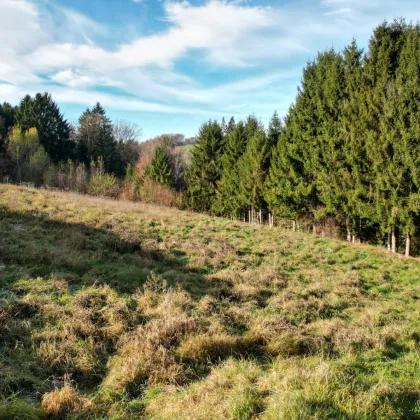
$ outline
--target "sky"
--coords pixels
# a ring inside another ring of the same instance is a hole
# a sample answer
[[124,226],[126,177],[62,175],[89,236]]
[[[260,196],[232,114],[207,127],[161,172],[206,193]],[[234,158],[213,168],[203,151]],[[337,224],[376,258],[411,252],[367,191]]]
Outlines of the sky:
[[164,133],[182,133],[189,137],[196,134],[201,123],[207,120],[233,117],[237,120],[253,113],[266,124],[275,110],[283,117],[294,100],[304,65],[319,52],[332,47],[340,51],[355,37],[360,47],[366,47],[374,27],[383,21],[401,17],[414,22],[420,18],[420,2],[415,0],[112,0],[0,0],[0,102],[6,101],[17,104],[26,93],[50,92],[69,122],[76,122],[82,111],[99,101],[113,120],[126,120],[137,123],[143,130],[143,140]]

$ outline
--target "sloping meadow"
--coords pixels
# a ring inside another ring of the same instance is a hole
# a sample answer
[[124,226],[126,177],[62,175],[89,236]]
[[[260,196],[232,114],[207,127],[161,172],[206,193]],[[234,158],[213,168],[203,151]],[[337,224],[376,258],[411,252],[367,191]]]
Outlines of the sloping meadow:
[[2,185],[0,198],[0,418],[82,418],[229,419],[418,418],[420,414],[420,264],[418,260],[389,255],[379,248],[357,245],[261,226],[255,226],[159,207]]

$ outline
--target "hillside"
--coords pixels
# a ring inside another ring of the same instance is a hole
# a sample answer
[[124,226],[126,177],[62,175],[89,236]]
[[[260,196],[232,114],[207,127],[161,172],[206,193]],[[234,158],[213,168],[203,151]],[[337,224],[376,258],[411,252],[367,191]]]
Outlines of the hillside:
[[274,419],[407,419],[420,417],[420,328],[420,261],[389,255],[382,249],[360,245],[350,246],[342,242],[174,210],[126,202],[92,198],[85,196],[0,185],[0,418],[64,418],[247,419],[251,418]]

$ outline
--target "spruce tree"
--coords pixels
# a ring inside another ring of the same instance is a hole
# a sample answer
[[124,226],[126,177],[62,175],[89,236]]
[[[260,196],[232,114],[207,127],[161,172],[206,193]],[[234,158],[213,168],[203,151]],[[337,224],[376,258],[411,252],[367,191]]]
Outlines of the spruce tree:
[[256,211],[260,210],[264,207],[263,193],[263,189],[266,173],[264,168],[269,151],[268,144],[265,133],[262,129],[256,129],[253,135],[247,144],[246,151],[238,162],[239,176],[239,195],[241,206],[249,206],[249,220],[252,224],[255,218]]
[[23,98],[16,112],[15,118],[16,124],[20,126],[23,132],[33,127],[37,129],[40,143],[45,149],[52,161],[56,163],[72,158],[75,144],[70,139],[70,129],[69,125],[61,113],[57,105],[52,99],[51,95],[47,93],[37,93],[33,99],[28,94]]
[[407,26],[404,21],[396,21],[391,24],[384,23],[376,28],[369,44],[369,51],[364,64],[364,75],[365,79],[364,94],[367,107],[365,116],[367,121],[366,142],[366,150],[372,176],[372,194],[375,206],[376,219],[382,233],[391,232],[391,251],[396,252],[396,233],[401,217],[402,204],[400,200],[401,188],[404,188],[404,177],[405,168],[396,150],[397,144],[401,140],[395,120],[395,116],[400,112],[397,98],[399,94],[396,84],[396,76],[400,55],[405,42]]
[[225,151],[221,159],[223,168],[222,175],[220,180],[217,185],[216,196],[213,206],[213,211],[217,214],[225,216],[231,216],[237,218],[243,210],[243,204],[239,197],[239,183],[240,179],[239,174],[238,163],[240,158],[245,152],[247,141],[244,124],[241,120],[232,130],[227,140]]
[[174,178],[170,159],[168,154],[165,148],[160,146],[155,149],[150,165],[146,170],[145,175],[148,176],[156,182],[165,185],[172,187],[174,183]]
[[420,210],[419,202],[420,172],[419,158],[420,154],[420,111],[419,107],[420,99],[420,29],[418,25],[405,28],[405,40],[399,56],[398,67],[396,71],[395,84],[393,91],[391,112],[395,133],[393,137],[393,164],[399,168],[394,185],[397,200],[400,231],[404,234],[406,243],[405,255],[410,256],[411,238],[415,233],[419,222]]
[[6,102],[2,103],[4,104],[0,104],[0,118],[2,122],[0,130],[0,139],[4,140],[6,136],[9,129],[14,126],[16,108],[14,107],[10,104]]
[[236,125],[234,117],[232,116],[229,121],[227,129],[227,133],[229,137],[230,135],[234,129]]
[[103,161],[105,172],[113,173],[117,175],[123,175],[124,171],[121,159],[117,147],[117,143],[113,135],[113,128],[111,120],[107,116],[105,110],[98,102],[95,107],[84,112],[79,119],[78,140],[77,148],[79,155],[79,160],[87,164],[91,161],[97,161],[100,156]]
[[268,130],[267,137],[267,141],[269,145],[269,148],[274,148],[277,144],[280,135],[282,131],[282,125],[281,120],[278,115],[277,111],[276,110],[270,120]]
[[186,180],[188,191],[188,196],[191,207],[197,211],[209,211],[212,207],[216,193],[217,183],[220,179],[222,174],[222,165],[221,158],[224,152],[224,139],[220,125],[215,121],[209,121],[201,126],[198,136],[198,142],[192,150],[191,162],[186,175]]
[[296,222],[301,217],[306,215],[309,210],[309,201],[312,191],[312,184],[307,182],[307,176],[305,172],[305,166],[302,157],[302,144],[297,143],[298,136],[294,136],[298,126],[296,122],[296,109],[293,105],[289,110],[289,112],[285,119],[285,124],[276,146],[273,151],[269,171],[264,186],[263,194],[271,213],[280,217],[290,219]]

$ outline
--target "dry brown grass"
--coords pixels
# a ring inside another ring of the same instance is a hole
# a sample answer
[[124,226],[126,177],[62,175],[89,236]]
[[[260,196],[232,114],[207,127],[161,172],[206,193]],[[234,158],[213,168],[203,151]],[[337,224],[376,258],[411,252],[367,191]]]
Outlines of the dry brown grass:
[[64,377],[64,382],[61,388],[45,394],[43,396],[41,405],[47,416],[60,419],[71,415],[79,417],[87,417],[93,408],[92,402],[80,396],[76,389],[72,386],[71,382],[67,376]]
[[[415,418],[419,415],[420,364],[419,289],[420,268],[417,260],[399,258],[372,247],[347,244],[288,231],[248,225],[151,205],[0,185],[0,385],[0,417],[54,415],[58,418],[212,418],[216,419],[281,418],[287,419],[350,418],[354,419]],[[71,382],[62,383],[65,375],[71,375]],[[43,395],[42,407],[36,400]]]

